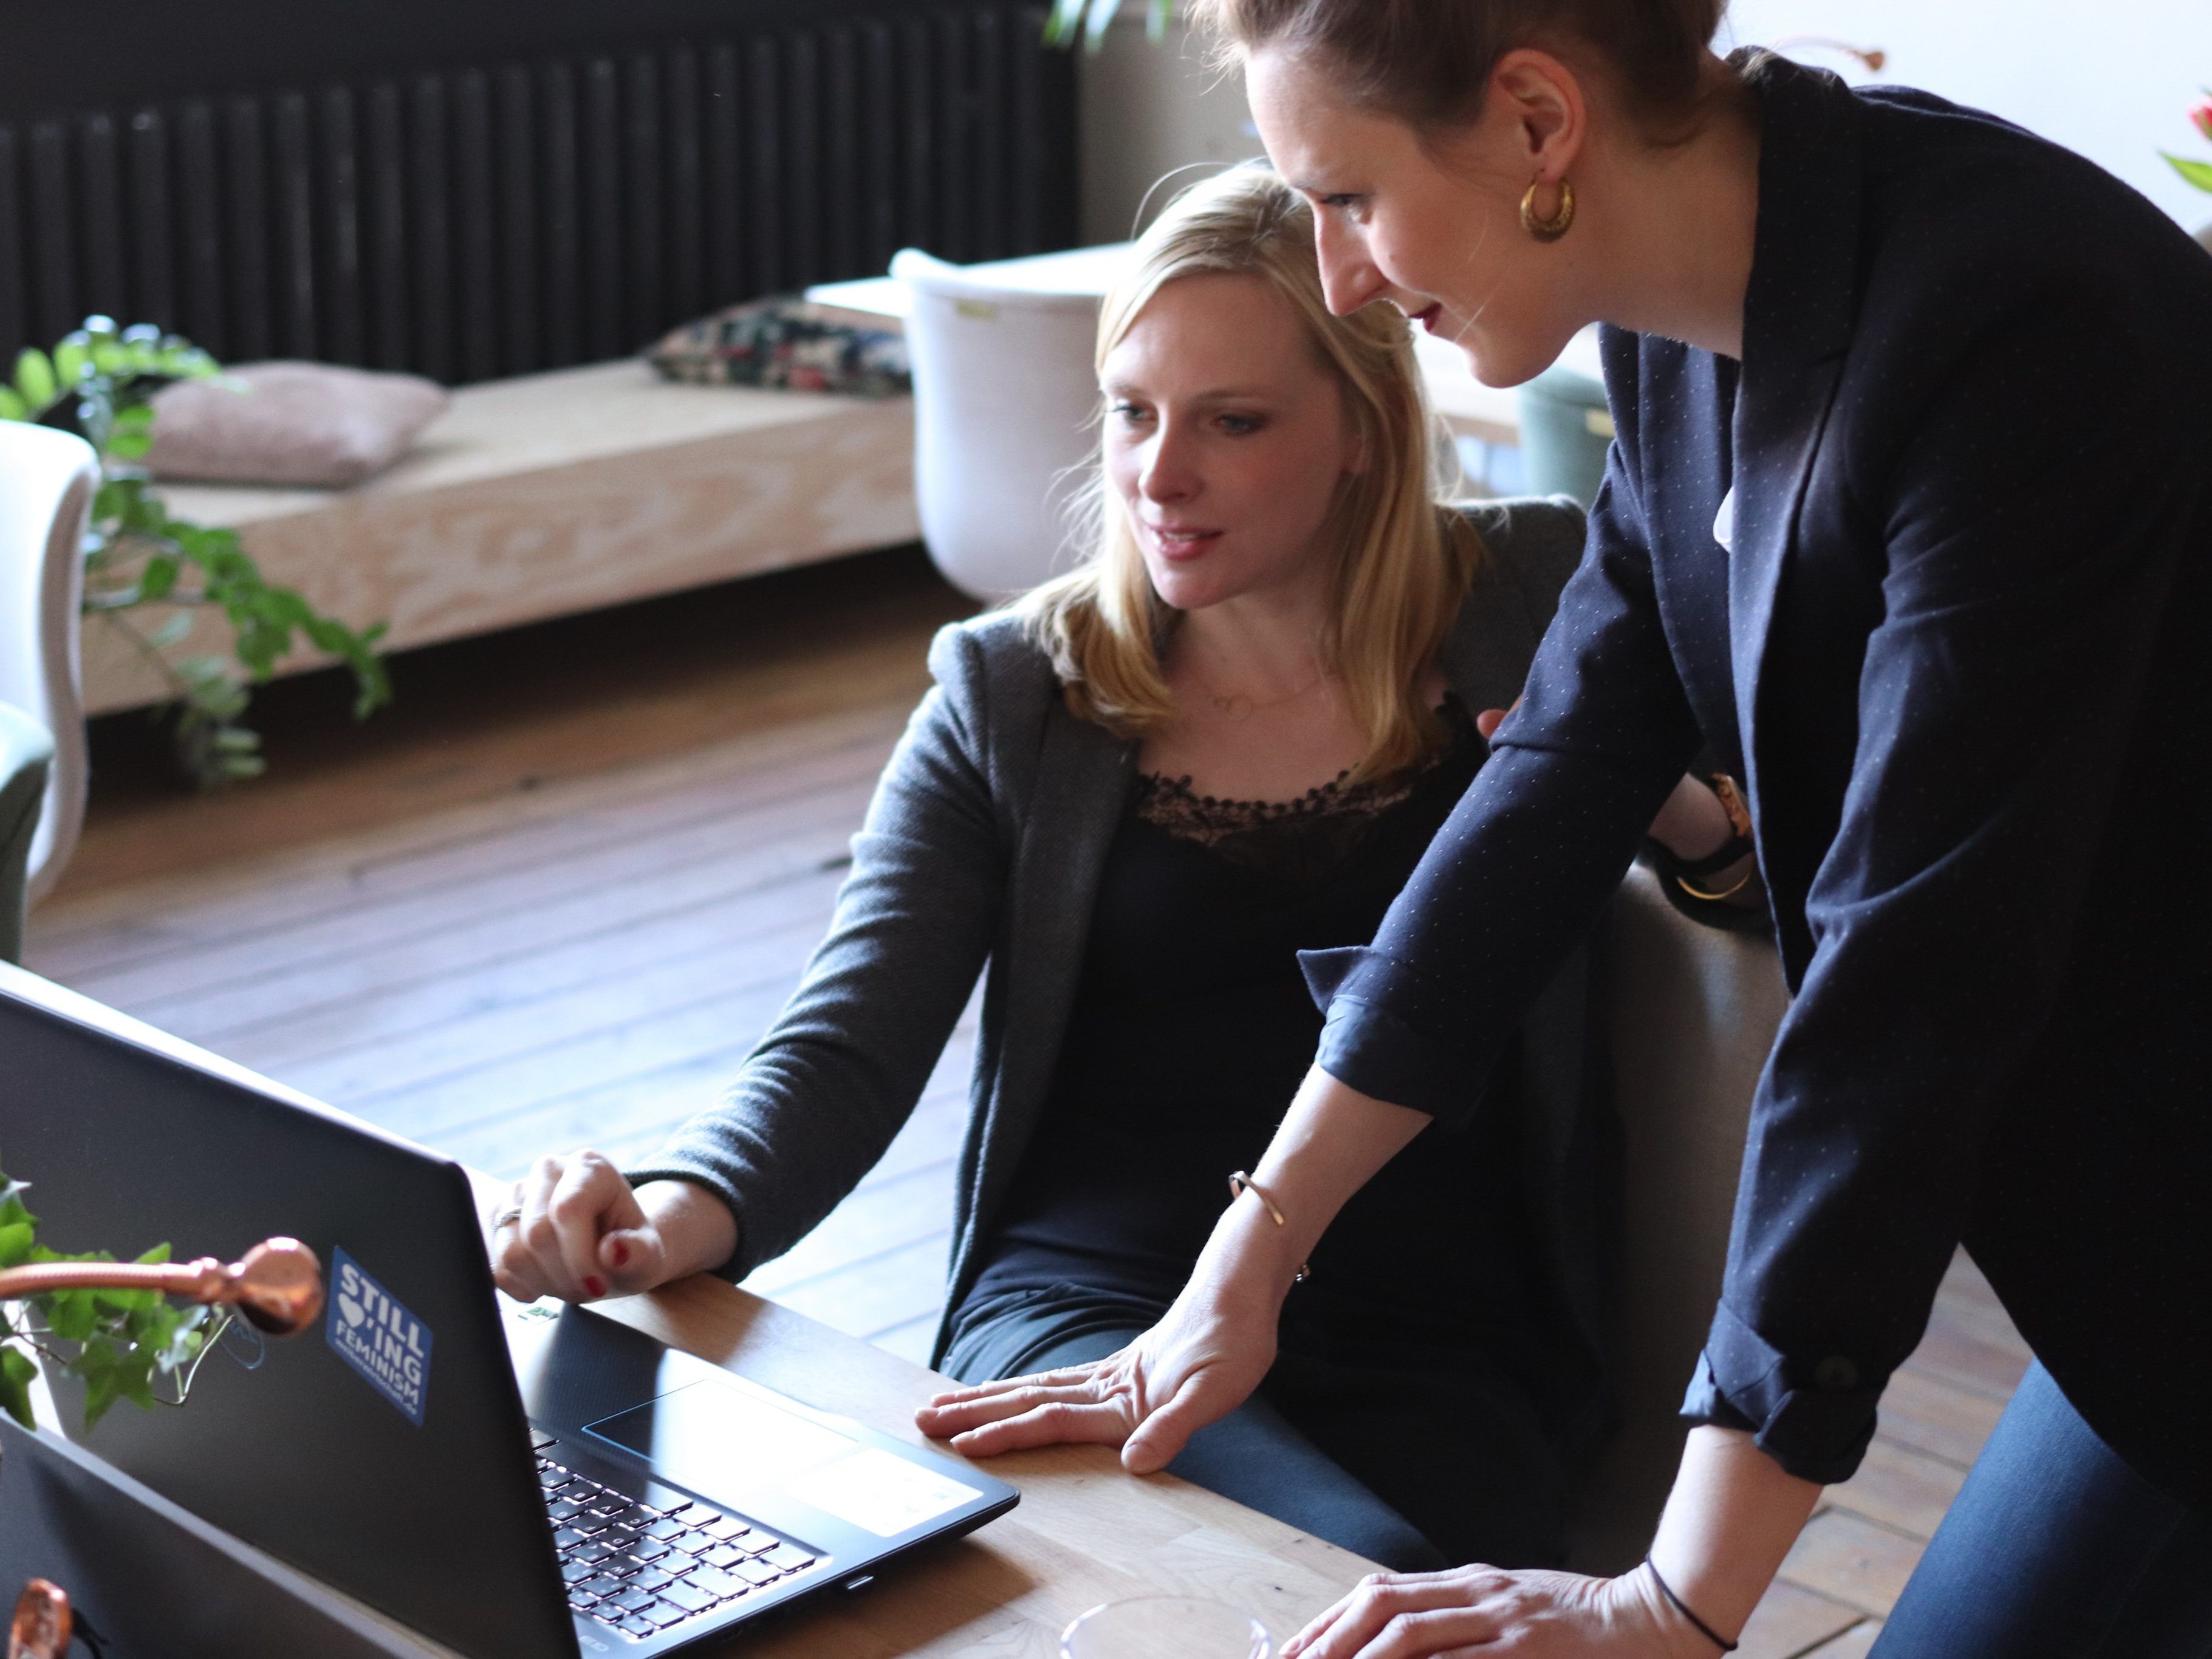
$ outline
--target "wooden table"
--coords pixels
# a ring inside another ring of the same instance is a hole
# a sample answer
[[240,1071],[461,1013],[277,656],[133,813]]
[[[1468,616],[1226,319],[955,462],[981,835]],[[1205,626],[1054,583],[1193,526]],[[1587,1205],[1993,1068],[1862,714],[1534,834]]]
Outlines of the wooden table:
[[[1019,1507],[963,1539],[888,1566],[872,1586],[775,1620],[731,1644],[763,1659],[888,1659],[888,1656],[988,1656],[992,1659],[1054,1659],[1060,1632],[1078,1614],[1109,1599],[1158,1592],[1205,1596],[1244,1607],[1266,1623],[1279,1643],[1376,1566],[1364,1559],[1170,1476],[1129,1477],[1109,1448],[1063,1447],[1003,1456],[977,1466],[1020,1488]],[[717,1279],[700,1276],[647,1295],[595,1304],[595,1310],[794,1398],[951,1456],[915,1429],[912,1412],[945,1381],[889,1353]],[[477,1179],[487,1216],[507,1200],[508,1183]]]

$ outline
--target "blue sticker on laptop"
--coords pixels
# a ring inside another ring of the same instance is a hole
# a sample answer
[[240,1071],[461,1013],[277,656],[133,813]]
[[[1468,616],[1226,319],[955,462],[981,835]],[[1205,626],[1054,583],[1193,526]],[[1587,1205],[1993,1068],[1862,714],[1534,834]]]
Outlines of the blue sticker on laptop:
[[422,1426],[433,1341],[431,1329],[396,1299],[341,1248],[333,1248],[333,1288],[325,1330],[328,1345],[416,1426]]

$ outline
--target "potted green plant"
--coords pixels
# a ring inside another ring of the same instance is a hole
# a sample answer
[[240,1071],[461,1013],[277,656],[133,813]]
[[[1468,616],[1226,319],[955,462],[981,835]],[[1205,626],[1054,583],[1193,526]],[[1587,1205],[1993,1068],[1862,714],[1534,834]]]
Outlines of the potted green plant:
[[[301,638],[349,668],[355,678],[356,719],[390,702],[390,683],[374,647],[386,629],[381,623],[356,631],[313,608],[297,592],[266,582],[234,531],[195,525],[169,514],[142,463],[152,447],[153,392],[173,380],[218,377],[221,366],[190,342],[145,324],[121,330],[108,318],[94,316],[49,351],[26,348],[15,364],[12,384],[0,383],[0,419],[70,425],[98,452],[103,480],[94,502],[85,545],[84,611],[88,617],[119,632],[170,687],[175,744],[184,769],[205,790],[253,776],[263,769],[259,738],[243,720],[252,684],[264,680]],[[137,612],[155,605],[221,611],[232,632],[231,658],[177,653],[191,626],[188,611],[174,610],[158,626],[143,627]]]

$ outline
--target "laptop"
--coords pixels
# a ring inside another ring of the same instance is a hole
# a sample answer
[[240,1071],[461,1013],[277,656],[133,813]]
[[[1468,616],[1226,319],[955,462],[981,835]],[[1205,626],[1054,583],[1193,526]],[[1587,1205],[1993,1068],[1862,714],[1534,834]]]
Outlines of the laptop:
[[179,1256],[237,1257],[265,1236],[298,1237],[323,1262],[330,1305],[314,1329],[278,1341],[235,1322],[201,1363],[183,1411],[118,1405],[88,1433],[64,1390],[55,1390],[64,1432],[167,1498],[473,1659],[678,1652],[760,1617],[860,1587],[895,1557],[969,1530],[1015,1506],[1016,1490],[973,1469],[738,1377],[582,1308],[514,1304],[494,1290],[472,1188],[460,1166],[16,968],[0,963],[0,1167],[27,1183],[43,1243],[64,1251],[105,1248],[125,1256],[164,1242]]

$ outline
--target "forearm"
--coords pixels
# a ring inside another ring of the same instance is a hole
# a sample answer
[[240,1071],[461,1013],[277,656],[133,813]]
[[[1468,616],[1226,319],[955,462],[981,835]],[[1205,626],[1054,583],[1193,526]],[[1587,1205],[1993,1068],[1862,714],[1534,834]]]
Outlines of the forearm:
[[647,1181],[635,1188],[638,1203],[662,1238],[669,1279],[719,1269],[736,1254],[739,1241],[739,1222],[726,1203],[706,1187],[678,1178]]
[[1344,1204],[1431,1121],[1425,1114],[1366,1096],[1315,1066],[1308,1074],[1251,1178],[1284,1218],[1279,1226],[1257,1194],[1249,1191],[1225,1211],[1200,1261],[1194,1278],[1221,1299],[1279,1305],[1300,1267]]
[[1650,1555],[1662,1577],[1698,1618],[1723,1637],[1735,1638],[1767,1589],[1824,1488],[1790,1474],[1742,1431],[1707,1425],[1692,1428]]

